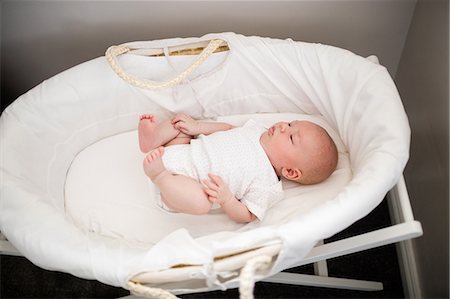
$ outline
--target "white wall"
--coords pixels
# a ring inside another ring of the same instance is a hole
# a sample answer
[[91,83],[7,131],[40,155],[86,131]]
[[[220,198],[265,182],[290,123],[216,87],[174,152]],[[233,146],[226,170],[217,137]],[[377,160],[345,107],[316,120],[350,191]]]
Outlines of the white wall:
[[414,240],[423,296],[425,298],[449,298],[449,2],[444,0],[418,2],[396,77],[396,82],[398,87],[409,118],[412,131],[411,156],[405,172],[405,176],[415,216],[422,224],[424,233],[422,237]]
[[415,0],[373,1],[237,1],[202,1],[198,2],[186,1],[137,1],[38,1],[1,1],[1,60],[2,96],[3,106],[45,79],[59,72],[84,61],[103,55],[108,46],[129,41],[177,37],[199,36],[211,32],[232,31],[248,35],[256,35],[324,43],[348,49],[364,56],[376,54],[393,75],[396,72],[415,4]]

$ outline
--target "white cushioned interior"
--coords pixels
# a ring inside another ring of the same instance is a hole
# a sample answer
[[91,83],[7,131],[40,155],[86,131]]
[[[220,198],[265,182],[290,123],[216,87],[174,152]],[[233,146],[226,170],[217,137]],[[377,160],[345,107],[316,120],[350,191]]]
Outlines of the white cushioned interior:
[[323,183],[311,186],[303,186],[284,180],[285,199],[271,209],[262,223],[258,221],[247,225],[235,224],[220,209],[207,215],[198,216],[168,212],[160,208],[154,200],[154,186],[142,171],[142,160],[146,156],[139,151],[137,143],[137,131],[135,130],[100,140],[79,153],[72,163],[67,176],[65,191],[65,199],[66,213],[76,225],[86,231],[94,232],[105,236],[124,239],[136,245],[154,244],[177,229],[185,229],[194,237],[206,236],[212,233],[223,231],[243,230],[265,225],[284,223],[299,214],[308,210],[317,205],[333,198],[351,179],[351,172],[348,154],[339,136],[322,117],[289,113],[261,114],[239,115],[219,117],[218,120],[241,126],[249,117],[259,121],[268,127],[278,121],[307,120],[317,123],[326,129],[337,145],[339,153],[339,161],[337,169],[331,177]]

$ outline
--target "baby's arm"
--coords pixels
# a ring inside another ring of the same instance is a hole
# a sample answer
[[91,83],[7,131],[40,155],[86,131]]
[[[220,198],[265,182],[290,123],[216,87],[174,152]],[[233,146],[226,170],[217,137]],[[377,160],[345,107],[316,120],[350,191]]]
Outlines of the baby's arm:
[[256,219],[256,216],[249,211],[246,205],[239,201],[231,192],[226,184],[221,177],[212,174],[208,174],[210,180],[203,180],[204,190],[208,196],[208,200],[219,203],[229,218],[236,222],[241,223],[245,223],[250,222]]
[[225,131],[234,128],[234,126],[230,124],[226,123],[218,122],[203,122],[195,120],[188,115],[184,114],[177,114],[172,120],[172,124],[175,128],[188,135],[192,136],[196,136],[200,134],[208,135],[220,131]]

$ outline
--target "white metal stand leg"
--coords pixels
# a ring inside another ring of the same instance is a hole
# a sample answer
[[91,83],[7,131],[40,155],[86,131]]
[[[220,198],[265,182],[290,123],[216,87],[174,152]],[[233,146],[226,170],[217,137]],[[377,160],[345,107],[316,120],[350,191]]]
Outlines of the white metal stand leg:
[[[411,240],[406,240],[396,244],[398,258],[404,292],[406,298],[422,298],[422,293],[418,271],[415,256],[415,249]],[[407,199],[409,198],[404,178],[402,177],[395,188],[387,195],[391,220],[395,223],[400,223],[406,221],[413,221],[414,219],[410,203]]]
[[[314,271],[315,275],[311,275],[294,273],[282,272],[263,280],[267,282],[308,286],[333,288],[368,291],[378,291],[383,289],[383,283],[378,282],[331,277],[328,276],[328,271],[327,260],[321,260],[314,263]],[[321,241],[316,246],[321,246],[325,243]]]
[[[314,265],[314,271],[315,275],[326,277],[328,277],[328,271],[327,260],[320,260],[322,261],[315,262]],[[321,240],[317,245],[323,245],[325,241]]]
[[293,273],[282,272],[267,278],[262,281],[268,282],[288,284],[297,285],[308,286],[321,287],[334,288],[354,290],[373,291],[378,291],[383,289],[383,284],[379,282],[366,281],[362,280],[346,279],[342,278],[326,277],[314,275],[301,274]]
[[[299,266],[325,260],[331,258],[385,245],[412,238],[421,235],[422,231],[420,223],[416,221],[410,221],[349,238],[321,245],[315,246],[307,257],[299,264],[294,266]],[[314,275],[310,275],[290,273],[285,273],[281,272],[271,277],[265,279],[262,281],[281,283],[315,286],[361,290],[383,290],[382,284],[378,282],[363,281]]]

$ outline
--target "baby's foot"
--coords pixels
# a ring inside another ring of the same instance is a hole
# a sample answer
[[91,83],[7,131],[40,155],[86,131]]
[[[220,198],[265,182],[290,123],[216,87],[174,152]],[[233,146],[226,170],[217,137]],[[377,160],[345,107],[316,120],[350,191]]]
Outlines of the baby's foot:
[[149,114],[145,114],[140,116],[139,127],[138,125],[139,144],[140,150],[144,153],[146,153],[155,147],[155,141],[154,134],[158,119],[154,116]]
[[144,167],[144,171],[149,178],[153,180],[155,178],[164,171],[166,170],[161,158],[164,153],[164,146],[163,148],[162,146],[157,148],[148,154],[144,159],[143,165]]

